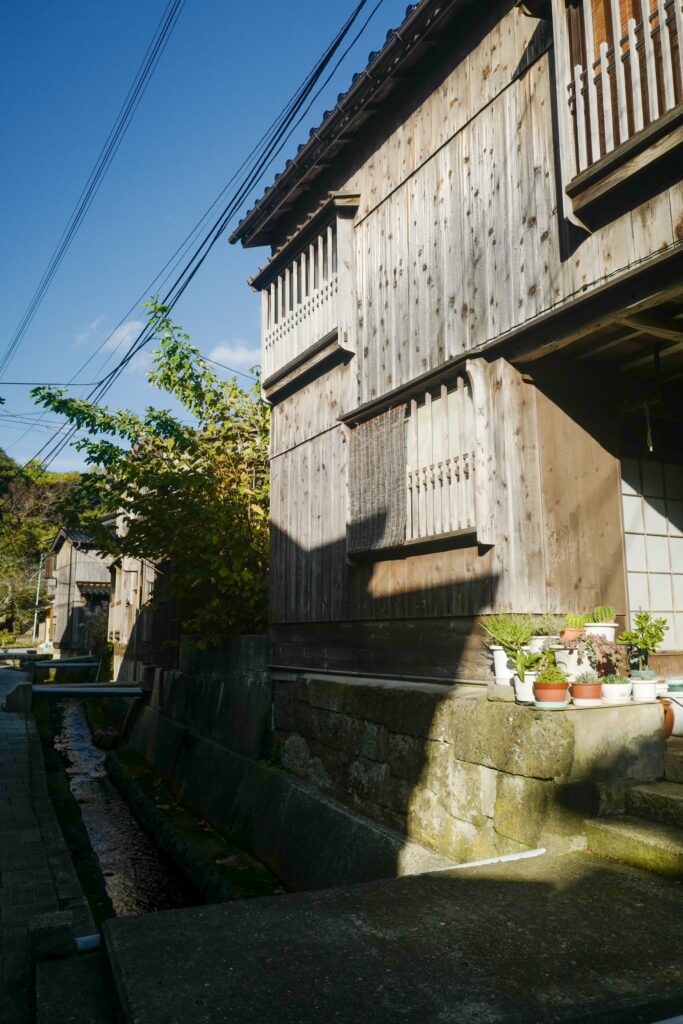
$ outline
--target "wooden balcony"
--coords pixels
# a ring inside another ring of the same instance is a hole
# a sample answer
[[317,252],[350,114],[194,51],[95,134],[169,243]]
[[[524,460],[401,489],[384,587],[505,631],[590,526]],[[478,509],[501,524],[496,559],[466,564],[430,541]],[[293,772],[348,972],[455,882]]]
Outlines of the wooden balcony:
[[568,9],[567,42],[570,60],[566,69],[573,138],[573,173],[567,189],[575,211],[589,223],[614,188],[637,190],[641,187],[634,177],[655,162],[668,159],[673,168],[678,163],[683,136],[683,1],[679,0],[582,0]]
[[329,224],[278,273],[262,291],[262,341],[263,377],[266,382],[278,371],[292,363],[334,332],[338,326],[337,226]]

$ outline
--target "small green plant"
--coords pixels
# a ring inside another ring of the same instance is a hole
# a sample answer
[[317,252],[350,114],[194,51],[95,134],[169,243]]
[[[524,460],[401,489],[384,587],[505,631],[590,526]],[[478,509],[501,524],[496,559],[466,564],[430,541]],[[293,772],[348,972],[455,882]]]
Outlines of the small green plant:
[[598,682],[599,678],[597,672],[593,670],[588,670],[577,675],[575,682],[579,684],[592,684]]
[[615,674],[606,675],[602,680],[603,685],[621,685],[629,683],[629,679],[623,676]]
[[563,618],[550,614],[545,614],[534,619],[533,624],[533,635],[547,637],[558,636],[564,625]]
[[526,672],[536,670],[539,665],[545,662],[546,656],[544,652],[537,652],[525,651],[519,648],[515,655],[515,670],[521,682],[524,682]]
[[605,605],[594,608],[589,619],[594,623],[614,623],[616,612],[615,608],[612,606]]
[[564,622],[569,629],[582,629],[591,618],[590,614],[586,613],[567,613],[565,616]]
[[635,617],[635,629],[625,631],[617,638],[619,643],[627,644],[630,649],[630,655],[633,662],[637,661],[638,669],[642,670],[648,663],[649,655],[655,653],[669,628],[665,618],[653,619],[649,612],[636,612]]
[[490,645],[497,645],[503,647],[506,653],[512,657],[521,647],[527,644],[533,634],[534,628],[533,620],[529,615],[521,614],[504,614],[489,616],[482,620],[482,626],[490,638]]
[[555,665],[545,667],[540,671],[537,677],[537,682],[556,683],[566,683],[568,679],[568,676],[566,672]]

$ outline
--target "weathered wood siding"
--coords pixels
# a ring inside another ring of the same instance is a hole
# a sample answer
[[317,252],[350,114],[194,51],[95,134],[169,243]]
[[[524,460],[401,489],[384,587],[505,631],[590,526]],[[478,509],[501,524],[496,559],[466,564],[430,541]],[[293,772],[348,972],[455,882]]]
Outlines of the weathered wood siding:
[[[682,186],[678,184],[584,238],[569,258],[561,259],[562,224],[558,206],[563,186],[556,174],[557,141],[553,126],[554,84],[549,50],[533,61],[535,22],[514,9],[505,16],[385,140],[340,187],[361,194],[356,223],[357,293],[361,401],[373,399],[442,363],[445,359],[492,340],[567,299],[683,237]],[[517,72],[528,56],[533,62],[526,72]]]

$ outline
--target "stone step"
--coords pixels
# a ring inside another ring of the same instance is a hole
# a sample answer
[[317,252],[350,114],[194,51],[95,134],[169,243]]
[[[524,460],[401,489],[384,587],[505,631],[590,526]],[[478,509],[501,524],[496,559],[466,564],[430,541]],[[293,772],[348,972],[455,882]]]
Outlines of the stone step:
[[626,813],[635,817],[683,829],[683,785],[673,782],[663,781],[633,786],[627,790],[625,806]]
[[674,783],[683,783],[683,738],[672,738],[667,742],[665,758],[665,768],[667,780]]
[[671,877],[683,878],[683,830],[670,826],[626,816],[617,818],[602,818],[587,822],[588,850],[605,857]]
[[85,955],[39,961],[36,966],[36,1024],[114,1024],[113,999],[103,973],[103,961],[99,952]]

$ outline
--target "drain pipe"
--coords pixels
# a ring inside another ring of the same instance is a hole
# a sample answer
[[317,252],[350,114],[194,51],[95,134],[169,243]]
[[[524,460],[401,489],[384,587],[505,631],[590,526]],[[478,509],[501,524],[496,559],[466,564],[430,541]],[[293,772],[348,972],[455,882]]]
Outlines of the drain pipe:
[[88,953],[96,951],[100,948],[101,940],[101,935],[98,933],[75,938],[77,953]]
[[482,859],[470,862],[455,864],[445,867],[433,869],[423,873],[425,874],[432,874],[441,873],[496,864],[506,862],[511,862],[526,859],[536,858],[546,853],[546,848],[538,848],[536,849],[517,852],[486,859]]

